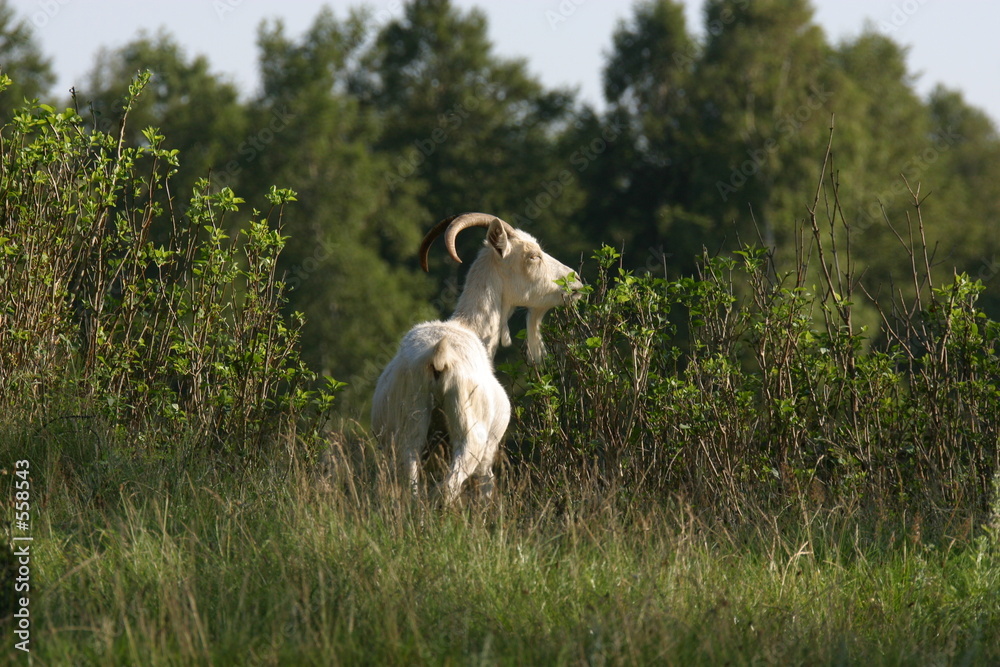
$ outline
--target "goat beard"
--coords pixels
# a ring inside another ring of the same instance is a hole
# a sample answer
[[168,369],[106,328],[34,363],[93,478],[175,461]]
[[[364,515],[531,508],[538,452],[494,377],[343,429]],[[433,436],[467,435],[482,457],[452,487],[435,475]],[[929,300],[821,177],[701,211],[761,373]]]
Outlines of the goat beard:
[[549,309],[536,308],[529,309],[526,322],[526,332],[527,354],[529,362],[534,365],[540,364],[545,354],[545,350],[544,343],[541,336],[541,326],[543,318]]

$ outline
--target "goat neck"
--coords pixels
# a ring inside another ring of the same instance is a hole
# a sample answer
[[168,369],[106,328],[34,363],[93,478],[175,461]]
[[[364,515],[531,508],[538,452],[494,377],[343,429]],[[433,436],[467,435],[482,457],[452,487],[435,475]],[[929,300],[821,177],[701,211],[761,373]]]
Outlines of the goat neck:
[[514,308],[504,303],[502,279],[497,275],[498,269],[495,265],[494,254],[487,248],[483,248],[468,270],[465,284],[451,319],[471,329],[482,341],[490,357],[494,356],[499,344],[510,345],[510,339],[506,323]]

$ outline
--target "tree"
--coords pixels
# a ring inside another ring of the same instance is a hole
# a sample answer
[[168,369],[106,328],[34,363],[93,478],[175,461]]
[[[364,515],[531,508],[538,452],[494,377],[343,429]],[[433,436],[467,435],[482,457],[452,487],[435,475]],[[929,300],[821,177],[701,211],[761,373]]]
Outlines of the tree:
[[947,255],[949,262],[987,286],[979,304],[994,319],[1000,318],[1000,239],[995,230],[996,221],[1000,219],[1000,136],[994,123],[984,112],[967,104],[960,93],[938,86],[931,94],[927,103],[931,130],[921,158],[927,166],[926,182],[931,191],[927,201],[929,218],[939,230],[943,254]]
[[695,111],[698,161],[691,191],[696,194],[691,206],[715,219],[718,225],[730,225],[735,219],[743,241],[756,240],[756,232],[749,223],[751,209],[768,246],[790,241],[794,220],[800,216],[817,174],[817,160],[822,157],[834,94],[828,61],[829,49],[818,26],[812,22],[812,9],[807,0],[709,0],[705,6],[707,35],[703,54],[695,69],[692,97]]
[[701,48],[687,30],[682,3],[669,0],[650,0],[636,4],[633,17],[617,26],[612,37],[612,50],[603,73],[604,91],[610,108],[604,118],[592,120],[597,128],[584,128],[583,133],[615,138],[586,175],[587,204],[583,224],[590,236],[633,249],[633,262],[650,269],[662,270],[665,262],[673,266],[695,256],[703,243],[709,221],[689,207],[693,170],[691,132],[697,121],[691,114],[692,74],[701,56]]
[[46,93],[55,81],[50,60],[43,55],[35,40],[32,28],[26,19],[18,19],[6,0],[0,0],[0,75],[6,75],[12,79],[12,83],[0,96],[0,125],[8,121],[14,109],[21,107],[25,99],[36,99]]
[[209,61],[203,56],[189,57],[173,37],[162,31],[153,36],[144,32],[119,49],[101,51],[89,76],[86,90],[78,91],[78,99],[84,109],[92,111],[94,125],[105,132],[117,128],[121,120],[129,82],[137,71],[149,70],[152,74],[151,83],[128,116],[127,137],[131,143],[143,142],[142,131],[150,126],[158,128],[167,139],[166,148],[178,149],[184,157],[173,188],[186,197],[196,179],[212,172],[216,185],[230,185],[238,171],[251,162],[261,138],[251,131],[236,86],[211,71]]
[[253,166],[239,176],[240,190],[257,198],[273,181],[289,185],[298,192],[298,203],[286,212],[285,229],[289,237],[283,269],[291,289],[289,305],[305,314],[307,323],[303,339],[306,360],[326,373],[350,383],[346,400],[355,410],[369,398],[380,370],[393,354],[400,334],[417,321],[433,318],[430,282],[420,274],[415,259],[423,228],[433,219],[419,204],[420,182],[412,179],[393,185],[385,176],[394,172],[390,157],[374,149],[382,139],[378,121],[369,110],[347,91],[367,26],[367,16],[356,13],[339,22],[329,10],[323,10],[299,42],[286,37],[282,23],[263,24],[258,34],[263,94],[250,105],[251,126],[266,127],[274,117],[285,119]]
[[462,13],[447,0],[413,0],[405,4],[402,17],[386,24],[378,33],[363,60],[365,75],[357,78],[354,91],[375,110],[383,129],[377,148],[392,157],[393,169],[384,176],[391,189],[417,178],[422,184],[419,202],[435,218],[471,210],[492,212],[548,241],[557,241],[564,246],[580,237],[568,221],[581,202],[580,183],[571,157],[576,147],[561,145],[557,139],[576,118],[573,97],[569,91],[548,91],[527,73],[524,61],[497,58],[487,37],[485,16],[477,9]]
[[[629,116],[635,126],[636,134],[642,138],[642,147],[650,154],[645,158],[652,164],[673,162],[675,158],[669,150],[675,150],[680,118],[687,110],[691,73],[700,56],[700,47],[687,31],[683,5],[679,1],[646,1],[636,5],[633,20],[618,24],[612,38],[612,51],[603,73],[605,97],[613,109]],[[669,152],[657,156],[651,151],[665,149]]]
[[[949,281],[955,269],[988,280],[997,272],[993,262],[998,245],[987,221],[997,218],[1000,169],[1000,145],[995,128],[985,114],[968,106],[958,94],[938,87],[926,101],[914,91],[915,77],[906,69],[906,49],[870,29],[838,47],[833,59],[843,78],[837,101],[838,166],[842,171],[844,207],[855,236],[858,265],[865,272],[864,281],[874,290],[910,272],[897,237],[886,224],[886,219],[900,231],[905,231],[907,218],[914,218],[913,197],[906,187],[920,188],[927,240],[934,253],[938,281]],[[988,290],[983,302],[992,311],[990,299]]]

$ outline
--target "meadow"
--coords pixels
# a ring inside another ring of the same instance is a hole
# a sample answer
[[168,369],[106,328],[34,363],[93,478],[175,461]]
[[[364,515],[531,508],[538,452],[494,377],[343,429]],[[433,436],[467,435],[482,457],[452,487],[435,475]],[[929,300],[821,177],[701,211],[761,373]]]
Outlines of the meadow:
[[[1000,534],[995,523],[987,528],[918,524],[911,515],[838,507],[819,509],[794,501],[778,509],[745,507],[746,521],[731,521],[677,498],[657,503],[623,505],[613,494],[586,487],[569,487],[557,496],[538,493],[506,470],[495,504],[447,511],[400,496],[381,457],[370,450],[367,462],[326,467],[308,464],[294,448],[249,471],[167,456],[136,460],[127,441],[116,442],[96,424],[70,420],[3,436],[4,462],[14,452],[32,462],[34,512],[31,572],[31,655],[37,664],[988,664],[1000,660]],[[11,651],[14,664],[28,664],[27,657]]]
[[442,509],[433,494],[415,499],[399,490],[390,456],[375,447],[364,425],[336,412],[340,382],[319,377],[299,357],[300,315],[284,313],[286,298],[277,260],[285,243],[281,217],[296,193],[272,187],[265,207],[247,215],[234,191],[201,180],[183,207],[166,186],[179,157],[151,127],[140,147],[87,127],[76,112],[38,105],[17,115],[0,136],[0,222],[0,493],[10,526],[0,550],[0,629],[10,664],[996,664],[1000,657],[1000,495],[996,486],[1000,440],[1000,325],[977,308],[982,282],[933,269],[918,185],[912,189],[912,217],[889,221],[914,271],[885,300],[860,289],[850,251],[851,237],[828,147],[806,217],[797,223],[799,250],[791,263],[760,246],[699,258],[696,274],[678,277],[624,269],[619,250],[606,246],[593,253],[587,299],[550,317],[548,360],[529,369],[514,355],[497,366],[516,406],[493,501]]

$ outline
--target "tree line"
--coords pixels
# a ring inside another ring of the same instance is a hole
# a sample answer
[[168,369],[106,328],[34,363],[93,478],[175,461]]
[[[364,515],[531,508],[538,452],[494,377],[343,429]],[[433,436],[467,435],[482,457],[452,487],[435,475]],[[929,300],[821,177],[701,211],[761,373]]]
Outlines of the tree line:
[[[298,201],[284,212],[285,247],[279,272],[289,287],[289,309],[304,313],[303,356],[315,370],[348,382],[359,399],[366,398],[402,332],[416,321],[450,313],[460,289],[460,267],[438,260],[427,277],[419,270],[415,252],[424,231],[439,218],[469,210],[492,211],[578,262],[586,278],[593,250],[605,243],[621,248],[624,268],[675,277],[691,274],[701,253],[725,253],[749,242],[773,250],[776,266],[792,266],[807,205],[812,201],[833,121],[835,137],[829,173],[838,185],[840,223],[834,233],[850,245],[861,285],[875,295],[918,289],[899,281],[912,274],[909,257],[898,250],[913,204],[907,187],[920,189],[934,271],[947,275],[957,270],[987,284],[979,305],[995,319],[1000,315],[1000,236],[996,232],[1000,202],[1000,139],[990,117],[944,86],[921,98],[906,64],[906,48],[870,26],[851,39],[832,44],[817,23],[808,0],[706,0],[700,33],[687,25],[680,1],[639,0],[615,30],[603,71],[604,111],[584,104],[574,90],[548,88],[529,72],[529,63],[495,54],[483,11],[459,9],[448,0],[411,0],[388,22],[361,5],[343,17],[322,9],[302,35],[289,35],[280,19],[263,22],[256,33],[260,76],[256,91],[240,90],[200,55],[189,55],[168,32],[141,33],[121,48],[103,50],[72,99],[53,89],[53,70],[26,21],[0,0],[0,67],[15,83],[0,98],[0,116],[6,122],[27,97],[73,106],[97,129],[117,128],[135,72],[149,70],[153,79],[128,117],[129,141],[142,145],[144,128],[155,126],[181,158],[169,195],[186,201],[199,178],[208,175],[214,187],[231,186],[252,208],[262,208],[272,185],[295,189]],[[856,316],[878,322],[875,310]]]

